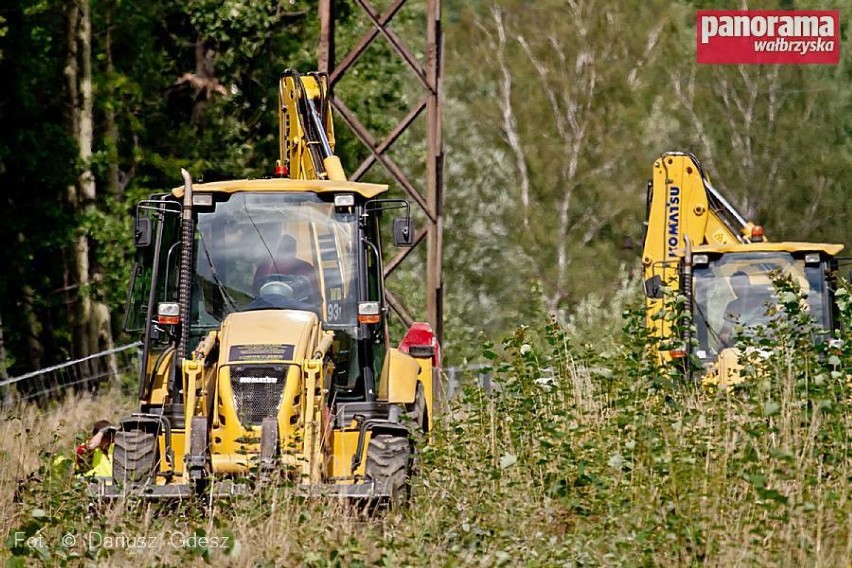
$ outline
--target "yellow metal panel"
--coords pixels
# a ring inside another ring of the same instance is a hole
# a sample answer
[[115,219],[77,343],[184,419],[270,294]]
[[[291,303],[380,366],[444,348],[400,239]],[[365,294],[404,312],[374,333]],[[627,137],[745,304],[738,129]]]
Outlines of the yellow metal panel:
[[[359,433],[357,430],[353,431],[348,431],[334,430],[331,435],[332,448],[333,452],[328,458],[327,469],[328,476],[334,478],[343,478],[334,481],[340,483],[350,482],[353,475],[351,468],[352,464],[352,460],[356,452]],[[367,431],[362,458],[359,467],[355,470],[354,475],[361,476],[365,475],[366,459],[366,450],[369,444],[371,432]]]
[[216,419],[212,428],[210,441],[212,454],[236,454],[242,452],[259,452],[260,432],[260,427],[252,427],[244,428],[240,423],[233,405],[233,392],[231,388],[229,366],[220,369],[216,406]]
[[[322,194],[322,193],[349,192],[358,194],[366,198],[373,198],[387,191],[389,185],[336,180],[273,178],[257,179],[229,180],[197,184],[193,184],[193,192],[200,193],[275,192],[308,192]],[[172,190],[172,195],[182,200],[184,188],[179,187]]]
[[303,478],[309,480],[312,485],[322,483],[323,463],[324,459],[322,454],[323,436],[322,426],[323,410],[325,406],[325,392],[322,386],[323,382],[322,377],[323,367],[322,360],[318,359],[304,360],[305,385],[304,436],[304,452],[306,459],[302,474]]
[[159,470],[161,472],[173,471],[176,476],[181,476],[184,466],[185,442],[185,432],[181,429],[171,429],[171,445],[174,455],[174,468],[170,467],[165,458],[166,452],[165,440],[166,436],[162,432],[158,438],[159,454],[160,457]]
[[218,474],[244,474],[249,473],[251,466],[249,456],[238,454],[215,454],[211,456],[211,462],[213,467],[213,471]]
[[[149,401],[142,402],[158,405],[164,404],[168,394],[168,379],[175,350],[171,349],[169,354],[164,357],[156,371],[152,387]],[[147,376],[150,376],[154,369],[155,364],[160,352],[150,354],[147,364]]]
[[[391,348],[387,352],[382,369],[379,392],[379,399],[391,402],[409,404],[414,403],[418,378],[421,372],[421,367],[414,358],[401,352],[395,348]],[[429,382],[431,383],[431,376]]]
[[420,366],[420,372],[418,377],[420,381],[424,386],[424,394],[427,412],[427,426],[430,433],[432,429],[432,421],[434,393],[434,384],[433,380],[434,372],[431,358],[415,358]]
[[230,314],[223,324],[220,354],[220,365],[229,362],[230,347],[240,345],[250,345],[279,344],[293,345],[293,356],[290,360],[298,360],[313,355],[309,352],[313,346],[312,340],[319,324],[317,316],[312,313],[293,310],[259,310]]
[[289,369],[280,407],[278,413],[279,440],[282,453],[303,453],[303,409],[305,402],[304,397],[300,396],[302,385],[301,367],[292,365]]
[[831,256],[835,256],[843,250],[844,246],[839,244],[796,242],[766,242],[762,243],[737,244],[733,243],[719,246],[712,246],[708,245],[704,246],[694,247],[693,253],[720,253],[743,252],[785,252],[794,253],[821,252]]
[[[241,426],[234,407],[230,368],[236,364],[287,364],[287,375],[277,416],[281,449],[282,453],[298,457],[305,466],[304,474],[309,477],[318,477],[322,458],[311,459],[319,454],[321,413],[324,406],[324,396],[319,378],[323,370],[321,360],[304,359],[316,351],[320,329],[316,314],[287,310],[265,310],[230,314],[223,325],[215,397],[214,427],[211,436],[211,450],[214,455],[239,455],[259,453],[260,426]],[[275,349],[263,349],[268,345],[292,345],[292,354],[285,353],[286,359],[270,359],[268,353],[274,353]],[[233,460],[215,461],[226,469],[221,471],[214,465],[216,473],[231,471]],[[231,347],[239,346],[247,351],[234,351],[238,357],[231,359]],[[257,355],[251,354],[251,346],[257,346]]]

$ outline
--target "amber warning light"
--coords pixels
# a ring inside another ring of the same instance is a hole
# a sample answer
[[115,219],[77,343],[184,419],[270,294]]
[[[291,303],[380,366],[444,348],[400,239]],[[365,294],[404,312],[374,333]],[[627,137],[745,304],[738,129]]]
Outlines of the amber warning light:
[[372,324],[379,323],[381,319],[380,302],[359,302],[358,307],[358,322],[364,324]]
[[180,311],[178,303],[170,302],[162,302],[158,304],[157,322],[162,325],[175,325],[180,323]]

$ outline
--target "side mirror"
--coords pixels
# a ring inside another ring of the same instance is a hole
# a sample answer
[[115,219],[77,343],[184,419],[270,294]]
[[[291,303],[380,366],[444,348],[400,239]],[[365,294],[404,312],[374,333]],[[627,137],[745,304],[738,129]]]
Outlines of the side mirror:
[[395,246],[400,247],[411,247],[414,243],[414,229],[411,217],[403,217],[393,219],[393,241]]
[[134,245],[138,248],[143,248],[148,247],[151,243],[152,230],[151,219],[142,217],[135,220],[134,235]]

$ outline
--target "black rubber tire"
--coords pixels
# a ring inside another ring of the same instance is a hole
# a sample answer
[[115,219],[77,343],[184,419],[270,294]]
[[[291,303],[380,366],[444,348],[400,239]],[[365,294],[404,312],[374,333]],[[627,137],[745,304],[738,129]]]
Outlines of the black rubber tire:
[[153,480],[157,463],[156,438],[154,434],[139,430],[116,432],[113,454],[113,479],[120,483],[144,483]]
[[377,433],[372,436],[367,451],[366,476],[376,482],[378,486],[388,491],[390,498],[386,498],[390,507],[405,505],[410,500],[410,480],[412,461],[411,443],[407,436],[383,433]]

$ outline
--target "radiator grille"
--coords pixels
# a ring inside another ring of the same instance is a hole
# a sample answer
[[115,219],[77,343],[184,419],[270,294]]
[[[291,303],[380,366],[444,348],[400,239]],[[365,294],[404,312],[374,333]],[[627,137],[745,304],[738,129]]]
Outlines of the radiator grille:
[[276,415],[279,407],[286,380],[288,365],[241,365],[231,367],[231,383],[237,415],[241,424],[245,426],[261,424],[264,418]]

